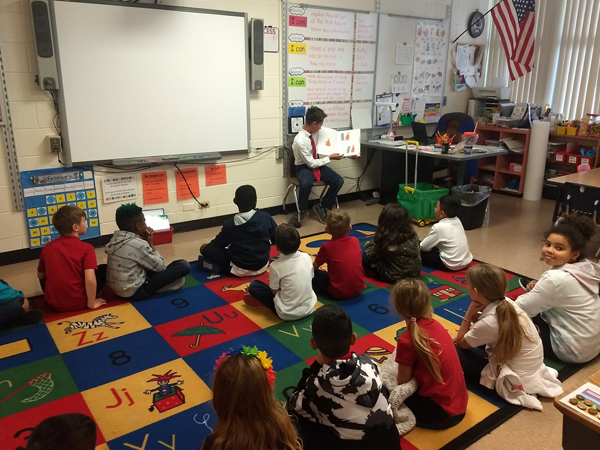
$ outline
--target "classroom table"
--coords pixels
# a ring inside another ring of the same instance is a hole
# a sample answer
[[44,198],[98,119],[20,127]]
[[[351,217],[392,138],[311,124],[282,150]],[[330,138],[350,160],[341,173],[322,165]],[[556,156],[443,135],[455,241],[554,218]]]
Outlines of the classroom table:
[[573,183],[584,185],[592,187],[600,187],[600,168],[596,168],[584,172],[571,174],[553,178],[549,179],[546,181],[561,185],[568,182]]
[[[579,413],[568,406],[560,402],[560,399],[569,395],[571,393],[566,393],[554,399],[554,405],[563,415],[563,436],[562,440],[563,450],[570,450],[581,449],[593,444],[597,445],[600,441],[600,423],[596,420]],[[589,377],[586,381],[594,384],[600,387],[600,370]]]
[[556,221],[560,203],[562,199],[562,186],[566,183],[573,183],[591,187],[595,187],[600,188],[600,168],[596,168],[584,172],[576,173],[547,179],[547,182],[559,185],[561,189],[556,199],[555,209],[553,214],[552,223]]
[[[403,155],[406,151],[410,155],[416,155],[416,149],[406,149],[406,145],[394,145],[393,141],[373,140],[365,140],[361,142],[361,149],[371,149],[374,151],[382,151],[380,178],[380,187],[381,203],[386,203],[392,200],[397,194],[399,184],[405,182],[404,178],[405,172],[405,156]],[[422,158],[447,160],[458,163],[457,180],[459,185],[463,183],[467,161],[507,154],[507,150],[502,148],[476,145],[475,148],[487,149],[485,153],[476,152],[469,154],[460,153],[456,154],[445,154],[423,150],[419,150],[419,166],[423,167],[423,162]],[[409,182],[413,181],[414,169],[414,157],[409,160]],[[417,180],[426,181],[431,181],[430,177],[423,178],[424,172],[420,172]],[[431,166],[425,166],[431,170]]]

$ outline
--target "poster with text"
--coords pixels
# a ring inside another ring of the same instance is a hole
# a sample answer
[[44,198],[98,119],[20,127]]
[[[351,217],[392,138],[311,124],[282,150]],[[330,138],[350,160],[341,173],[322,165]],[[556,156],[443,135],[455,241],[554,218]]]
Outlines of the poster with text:
[[213,165],[205,167],[205,180],[206,186],[210,186],[223,184],[227,184],[226,167],[225,163],[220,165]]
[[144,204],[151,204],[168,202],[169,198],[168,196],[167,171],[158,171],[156,172],[142,173],[143,194]]
[[443,91],[443,81],[448,50],[447,45],[447,33],[446,24],[442,22],[426,21],[417,21],[416,41],[414,51],[414,57],[412,91],[412,97],[433,96],[441,96]]
[[180,200],[187,199],[200,196],[198,172],[198,168],[194,167],[195,168],[186,168],[179,170],[175,169],[177,199]]
[[346,128],[351,126],[351,108],[362,103],[372,103],[376,52],[377,24],[378,16],[374,14],[320,8],[288,3],[287,8],[286,64],[287,80],[288,116],[296,117],[304,115],[305,108],[312,105],[320,106],[328,115],[326,126],[333,128]]
[[138,195],[136,175],[122,175],[124,176],[119,176],[107,178],[103,178],[102,182],[103,194],[103,199],[104,203],[110,203],[120,201],[136,199]]

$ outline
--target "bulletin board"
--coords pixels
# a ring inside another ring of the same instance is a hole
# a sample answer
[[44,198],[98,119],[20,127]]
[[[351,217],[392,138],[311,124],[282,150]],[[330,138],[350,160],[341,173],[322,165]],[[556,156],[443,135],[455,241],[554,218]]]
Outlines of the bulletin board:
[[[306,108],[313,105],[320,106],[327,114],[326,125],[331,128],[347,128],[352,127],[351,119],[352,109],[356,108],[371,111],[373,102],[373,90],[375,78],[375,66],[377,46],[377,33],[378,13],[373,13],[331,9],[291,3],[286,3],[284,37],[285,57],[284,90],[287,104],[286,117],[295,117],[304,116]],[[292,131],[287,126],[287,133]]]
[[77,168],[61,168],[30,171],[22,171],[20,175],[23,194],[30,248],[39,248],[60,236],[52,224],[53,215],[61,207],[66,205],[77,206],[84,210],[87,214],[88,228],[86,233],[80,239],[88,239],[100,236],[100,228],[95,181],[92,167],[81,167]]
[[440,20],[380,14],[378,32],[378,44],[375,89],[375,96],[392,93],[394,102],[400,103],[400,107],[393,117],[395,121],[399,112],[416,114],[415,120],[433,124],[439,120],[444,93],[449,45],[448,20]]

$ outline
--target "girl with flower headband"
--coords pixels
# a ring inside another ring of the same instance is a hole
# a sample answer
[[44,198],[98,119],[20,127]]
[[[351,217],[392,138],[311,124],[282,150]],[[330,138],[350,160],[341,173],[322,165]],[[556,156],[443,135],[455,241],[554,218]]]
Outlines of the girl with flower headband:
[[[487,264],[481,264],[467,269],[467,289],[472,301],[463,320],[456,338],[456,344],[459,349],[459,355],[467,382],[493,389],[508,402],[542,411],[542,404],[535,396],[536,394],[553,398],[563,392],[557,371],[544,365],[544,351],[542,342],[534,324],[524,311],[511,300],[505,298],[508,282],[503,269]],[[482,352],[469,349],[485,345],[487,360]]]
[[217,423],[212,434],[205,439],[202,450],[301,450],[298,434],[290,418],[282,405],[273,397],[273,389],[275,374],[272,367],[272,359],[268,357],[267,353],[256,348],[245,346],[223,354],[216,362],[213,386],[213,406],[217,416]]
[[429,289],[423,281],[411,279],[398,282],[391,290],[391,300],[398,314],[405,320],[407,329],[398,339],[395,360],[398,364],[397,383],[402,384],[407,383],[414,377],[419,389],[403,402],[415,415],[418,427],[430,429],[446,429],[456,425],[463,419],[466,411],[468,396],[463,373],[454,343],[449,333],[433,316]]

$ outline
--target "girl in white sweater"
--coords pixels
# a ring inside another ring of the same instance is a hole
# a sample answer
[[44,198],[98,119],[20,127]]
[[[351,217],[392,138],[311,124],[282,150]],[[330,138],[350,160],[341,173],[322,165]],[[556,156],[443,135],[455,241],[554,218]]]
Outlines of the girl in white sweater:
[[529,284],[530,291],[518,298],[516,302],[533,320],[540,330],[546,356],[555,357],[567,363],[585,363],[596,357],[600,352],[600,299],[599,295],[600,267],[584,257],[585,246],[595,232],[595,223],[589,217],[569,215],[562,218],[548,233],[541,253],[542,258],[551,268],[537,281]]
[[[467,382],[474,383],[478,382],[495,391],[508,402],[539,410],[543,408],[535,394],[553,398],[563,392],[557,371],[544,365],[544,353],[542,343],[535,326],[527,315],[512,300],[505,298],[508,283],[504,270],[487,264],[481,264],[467,269],[467,289],[472,301],[464,318],[456,338],[456,345],[460,349],[459,354]],[[484,345],[488,359],[477,349],[469,350]]]

